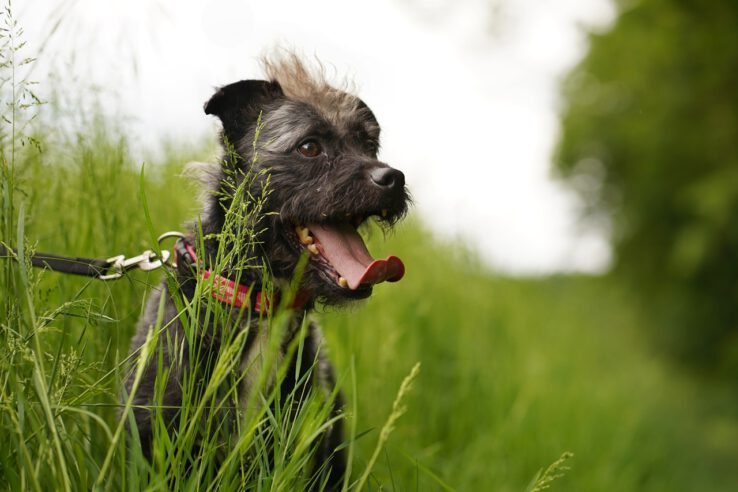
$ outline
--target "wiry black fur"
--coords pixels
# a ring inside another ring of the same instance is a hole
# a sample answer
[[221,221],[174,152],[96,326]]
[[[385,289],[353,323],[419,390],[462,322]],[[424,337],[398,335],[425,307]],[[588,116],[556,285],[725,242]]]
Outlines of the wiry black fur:
[[[402,173],[392,170],[396,185],[390,188],[379,186],[369,177],[371,172],[387,165],[377,160],[379,126],[371,110],[360,100],[319,81],[307,80],[287,80],[288,91],[281,87],[291,72],[305,77],[304,66],[298,65],[295,71],[286,70],[281,80],[244,80],[220,88],[205,105],[205,112],[221,119],[223,148],[236,150],[233,159],[226,158],[213,183],[214,189],[203,212],[202,225],[204,235],[217,234],[223,227],[235,176],[267,169],[270,183],[256,243],[240,253],[255,265],[267,264],[273,281],[290,281],[302,251],[294,232],[295,225],[336,222],[374,218],[389,228],[406,213],[409,201]],[[311,295],[305,310],[311,310],[317,301],[331,306],[370,296],[372,286],[362,286],[355,291],[341,287],[311,261],[303,273],[301,287]],[[151,296],[132,345],[134,351],[143,344],[149,327],[155,323],[160,296],[166,294],[164,323],[172,322],[169,331],[170,339],[185,340],[183,329],[177,318],[174,304],[163,287]],[[134,399],[137,426],[145,452],[150,449],[152,433],[149,411],[144,408],[153,401],[156,360],[147,369]],[[311,323],[304,349],[302,368],[310,367],[313,360],[318,360],[318,374],[313,383],[330,388],[334,385],[332,369],[321,352],[322,338],[318,327]],[[343,439],[338,425],[324,438],[318,459],[330,469],[330,485],[340,485],[345,468],[343,453],[334,451]],[[176,421],[182,398],[180,383],[184,368],[178,366],[170,376],[163,403],[173,408],[165,417],[172,422]],[[297,149],[307,139],[317,140],[325,151],[319,157],[304,157]],[[261,268],[238,271],[242,284],[262,285]],[[191,293],[194,280],[191,271],[181,267],[176,273],[185,293]],[[201,319],[204,345],[215,351],[219,342],[217,334],[208,335],[207,321]],[[219,246],[217,238],[209,237],[205,242],[204,259],[213,258]],[[252,196],[260,196],[265,174],[253,183]],[[256,325],[244,327],[250,331],[244,353],[248,353]],[[283,382],[282,393],[288,392],[295,383],[294,377]],[[164,352],[164,366],[170,366],[174,357]],[[223,270],[222,275],[232,278],[236,272]],[[189,364],[189,350],[185,347],[185,367]],[[133,381],[132,377],[125,382],[129,392]],[[337,401],[333,412],[339,412],[341,403]],[[263,124],[256,139],[259,118]],[[259,155],[254,159],[254,141]]]
[[[365,104],[357,98],[353,118],[337,127],[308,102],[294,101],[283,94],[276,82],[248,80],[237,82],[220,89],[205,106],[206,113],[218,116],[223,124],[223,145],[235,147],[238,167],[245,169],[251,167],[257,120],[261,112],[263,125],[257,146],[259,155],[253,170],[269,169],[271,184],[266,210],[266,229],[260,239],[263,248],[254,258],[264,255],[275,278],[291,278],[298,256],[293,244],[294,225],[345,221],[347,216],[373,216],[382,224],[390,226],[403,217],[407,210],[409,199],[401,172],[402,185],[389,192],[371,183],[368,172],[387,165],[377,160],[379,145],[379,126],[373,114]],[[371,288],[348,291],[316,277],[314,269],[308,268],[303,283],[323,303],[336,304],[344,300],[366,297],[371,294]],[[225,219],[223,210],[227,207],[228,193],[223,193],[220,206],[209,207],[210,214],[203,223],[206,233],[219,231]],[[296,151],[298,145],[310,138],[318,138],[326,151],[325,155],[316,158],[305,158]],[[258,197],[261,183],[256,181],[252,194]],[[381,217],[381,210],[387,210],[387,216]],[[225,174],[219,181],[226,181]]]

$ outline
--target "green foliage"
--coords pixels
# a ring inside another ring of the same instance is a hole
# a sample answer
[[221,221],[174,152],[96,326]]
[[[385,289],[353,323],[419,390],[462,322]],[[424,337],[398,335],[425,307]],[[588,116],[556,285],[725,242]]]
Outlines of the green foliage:
[[609,32],[589,34],[590,50],[585,59],[568,77],[564,85],[563,130],[557,157],[557,170],[586,201],[592,219],[612,218],[617,270],[631,279],[648,307],[662,316],[660,341],[676,351],[706,363],[726,364],[731,375],[738,366],[738,228],[734,227],[738,206],[738,4],[733,1],[701,2],[694,0],[647,0],[636,2],[621,2],[621,14]]

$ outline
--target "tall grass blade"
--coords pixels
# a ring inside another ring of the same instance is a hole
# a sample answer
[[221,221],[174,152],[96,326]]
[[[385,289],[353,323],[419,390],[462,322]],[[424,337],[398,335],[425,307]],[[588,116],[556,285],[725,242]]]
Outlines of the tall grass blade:
[[394,429],[397,422],[407,409],[403,404],[403,400],[410,391],[413,383],[419,374],[420,368],[420,361],[413,366],[410,372],[401,383],[400,387],[392,406],[392,410],[387,420],[382,428],[375,448],[363,473],[356,486],[356,490],[362,490],[366,484],[371,473],[381,452]]

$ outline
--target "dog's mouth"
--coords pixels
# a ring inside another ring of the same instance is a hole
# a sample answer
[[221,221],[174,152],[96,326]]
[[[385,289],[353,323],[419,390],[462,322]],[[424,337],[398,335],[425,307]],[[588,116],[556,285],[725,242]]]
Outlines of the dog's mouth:
[[301,247],[309,252],[311,260],[323,273],[340,287],[354,291],[386,281],[391,282],[399,281],[404,276],[405,268],[403,263],[397,256],[390,256],[384,259],[376,259],[372,257],[356,228],[364,221],[360,219],[350,219],[342,222],[320,223],[295,226],[295,232]]

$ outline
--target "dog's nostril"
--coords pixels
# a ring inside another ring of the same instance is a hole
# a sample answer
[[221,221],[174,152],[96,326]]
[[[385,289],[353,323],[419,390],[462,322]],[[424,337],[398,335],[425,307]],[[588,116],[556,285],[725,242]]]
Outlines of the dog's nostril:
[[405,183],[404,174],[400,171],[390,167],[377,167],[370,172],[370,179],[377,185],[384,188],[396,188],[403,187]]

